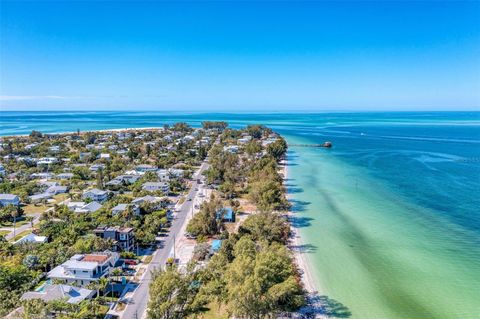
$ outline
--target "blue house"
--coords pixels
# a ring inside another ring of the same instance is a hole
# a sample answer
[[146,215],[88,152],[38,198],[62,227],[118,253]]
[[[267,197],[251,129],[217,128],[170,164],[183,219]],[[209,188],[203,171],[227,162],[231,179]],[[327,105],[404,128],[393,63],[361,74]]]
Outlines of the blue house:
[[213,252],[218,252],[220,249],[222,244],[222,240],[216,239],[212,241],[211,247]]
[[226,207],[217,211],[217,219],[221,219],[224,222],[235,222],[235,214],[232,208],[230,207]]

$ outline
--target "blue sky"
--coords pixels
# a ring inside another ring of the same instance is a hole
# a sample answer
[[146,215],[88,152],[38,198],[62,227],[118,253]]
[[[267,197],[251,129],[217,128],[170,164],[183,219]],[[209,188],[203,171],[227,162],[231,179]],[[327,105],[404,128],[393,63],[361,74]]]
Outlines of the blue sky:
[[402,2],[386,1],[233,2],[177,2],[53,1],[0,1],[0,110],[101,110],[252,111],[389,110],[441,110],[480,109],[480,2],[406,1]]

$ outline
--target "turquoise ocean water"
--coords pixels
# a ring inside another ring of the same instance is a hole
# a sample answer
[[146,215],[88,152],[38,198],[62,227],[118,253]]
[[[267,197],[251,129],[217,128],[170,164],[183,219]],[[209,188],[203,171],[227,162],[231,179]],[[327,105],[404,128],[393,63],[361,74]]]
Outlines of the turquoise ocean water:
[[1,112],[0,117],[0,135],[28,134],[32,129],[48,132],[54,132],[133,127],[151,127],[182,120],[198,127],[202,120],[227,120],[233,128],[255,123],[268,125],[285,136],[290,144],[333,142],[334,148],[327,149],[292,146],[289,150],[289,177],[287,185],[292,195],[295,212],[294,222],[300,227],[320,293],[346,307],[348,311],[333,313],[334,317],[370,319],[472,319],[480,318],[480,112],[356,113],[283,114],[191,114],[144,112]]

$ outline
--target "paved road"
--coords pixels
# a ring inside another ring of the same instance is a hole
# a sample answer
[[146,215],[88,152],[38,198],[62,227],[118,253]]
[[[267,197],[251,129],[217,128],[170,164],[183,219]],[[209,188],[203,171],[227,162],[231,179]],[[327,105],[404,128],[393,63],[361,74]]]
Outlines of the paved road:
[[[27,230],[32,229],[31,224],[33,223],[34,228],[37,223],[38,225],[41,215],[41,213],[35,213],[33,214],[26,215],[34,217],[32,223],[29,222],[22,225],[18,227],[16,227],[15,231],[15,235],[17,235]],[[14,238],[14,236],[13,227],[9,227],[7,228],[2,228],[2,230],[8,230],[11,232],[4,236],[6,240],[10,240]]]
[[152,279],[151,272],[154,270],[164,266],[172,250],[174,242],[174,235],[178,237],[187,216],[191,211],[194,199],[199,191],[196,191],[198,185],[196,181],[196,176],[200,177],[202,172],[208,168],[208,163],[203,163],[200,168],[194,176],[191,188],[187,196],[187,200],[182,205],[173,222],[172,223],[168,237],[166,237],[162,248],[156,250],[153,255],[152,260],[148,266],[145,273],[131,297],[128,301],[127,306],[120,318],[129,319],[140,319],[145,316],[147,306],[149,298],[149,285]]

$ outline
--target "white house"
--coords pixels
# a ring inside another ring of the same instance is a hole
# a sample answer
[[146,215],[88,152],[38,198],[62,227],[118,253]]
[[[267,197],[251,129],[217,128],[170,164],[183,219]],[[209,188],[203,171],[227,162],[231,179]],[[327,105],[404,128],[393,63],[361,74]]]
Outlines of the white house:
[[58,174],[55,176],[59,179],[69,179],[73,178],[74,174],[72,173],[61,173],[59,174]]
[[73,256],[67,261],[51,270],[47,276],[49,279],[58,280],[67,284],[75,284],[83,287],[94,281],[98,281],[102,277],[108,276],[111,270],[115,265],[119,258],[119,254],[114,252],[107,251],[103,252],[90,254],[78,254]]
[[147,182],[142,185],[142,189],[148,191],[161,191],[165,193],[168,193],[169,191],[169,186],[168,182]]
[[29,234],[28,234],[23,237],[15,242],[14,243],[14,244],[29,243],[43,243],[47,242],[47,237],[45,236],[38,236],[32,233],[31,233]]
[[106,191],[95,188],[93,189],[87,190],[83,193],[82,198],[85,199],[91,199],[92,201],[96,201],[101,203],[105,202],[108,198],[108,192]]
[[63,186],[55,185],[47,188],[45,192],[48,193],[55,195],[59,194],[66,193],[68,189],[67,186]]
[[103,153],[99,154],[98,158],[101,159],[110,160],[111,158],[110,154],[106,153]]
[[95,171],[102,170],[106,167],[105,166],[104,164],[94,164],[92,165],[91,165],[89,169],[91,171]]
[[51,157],[43,157],[45,158],[41,158],[37,161],[37,165],[49,165],[54,164],[58,162],[57,158]]
[[18,196],[17,195],[9,194],[0,194],[0,206],[2,207],[10,205],[18,206],[20,204],[20,200]]
[[157,172],[158,177],[160,182],[168,182],[170,179],[170,173],[165,169],[159,169]]
[[70,202],[66,205],[70,210],[76,213],[92,213],[100,209],[103,206],[99,203],[94,201],[89,203],[88,204],[84,202]]

